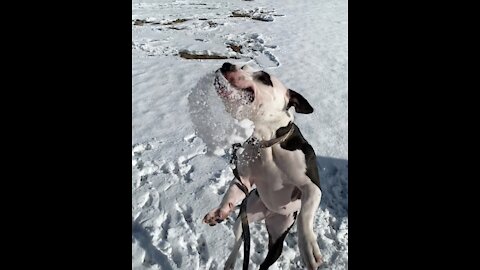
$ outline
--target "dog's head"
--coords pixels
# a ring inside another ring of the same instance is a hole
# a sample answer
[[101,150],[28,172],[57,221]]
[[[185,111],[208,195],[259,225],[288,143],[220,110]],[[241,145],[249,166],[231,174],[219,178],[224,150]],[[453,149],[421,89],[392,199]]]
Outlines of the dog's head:
[[287,88],[276,78],[263,71],[255,71],[247,65],[240,67],[227,62],[223,64],[221,68],[217,70],[214,84],[217,92],[225,104],[227,110],[235,118],[240,120],[246,118],[252,120],[255,124],[262,123],[293,121],[293,115],[289,112],[289,108],[293,106],[296,112],[307,114],[312,113],[313,109],[306,99],[298,93],[292,90]]

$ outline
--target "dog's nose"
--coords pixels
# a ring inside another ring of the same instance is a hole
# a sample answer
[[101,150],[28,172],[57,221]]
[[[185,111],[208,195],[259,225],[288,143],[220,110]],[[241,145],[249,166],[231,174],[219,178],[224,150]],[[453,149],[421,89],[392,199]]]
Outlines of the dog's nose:
[[222,74],[223,73],[231,71],[235,71],[235,65],[231,64],[232,63],[225,62],[222,66],[220,70],[221,70]]

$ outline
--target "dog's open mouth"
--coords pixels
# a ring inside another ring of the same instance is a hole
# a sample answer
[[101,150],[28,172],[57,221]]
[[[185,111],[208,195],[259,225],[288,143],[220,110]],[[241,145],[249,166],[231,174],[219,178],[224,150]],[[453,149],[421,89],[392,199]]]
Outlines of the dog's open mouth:
[[247,103],[251,103],[253,102],[255,97],[254,90],[250,87],[246,88],[241,90],[242,92],[243,97],[249,102]]
[[253,102],[255,98],[254,90],[250,87],[242,89],[238,89],[231,85],[225,77],[221,73],[217,73],[215,77],[214,84],[216,90],[219,96],[226,99],[233,101],[239,101],[245,104],[248,104]]

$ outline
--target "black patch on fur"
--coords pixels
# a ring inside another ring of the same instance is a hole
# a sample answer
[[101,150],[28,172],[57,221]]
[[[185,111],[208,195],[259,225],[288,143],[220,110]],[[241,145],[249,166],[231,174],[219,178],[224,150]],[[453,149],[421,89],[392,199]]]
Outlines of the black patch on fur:
[[309,103],[302,95],[291,89],[289,89],[288,92],[289,97],[289,101],[287,105],[287,110],[292,106],[294,106],[296,112],[299,113],[308,114],[313,112],[314,110],[312,106]]
[[265,259],[260,266],[259,270],[265,270],[269,268],[273,263],[275,263],[280,256],[283,250],[283,243],[285,238],[289,231],[293,226],[295,222],[297,216],[297,212],[295,212],[294,215],[294,220],[288,229],[279,237],[275,243],[272,243],[272,239],[270,233],[267,234],[269,234],[269,238],[268,253]]
[[320,190],[320,179],[317,166],[316,159],[316,155],[312,147],[305,139],[301,133],[299,129],[295,124],[291,122],[290,124],[285,127],[279,128],[276,132],[276,136],[279,137],[287,133],[293,124],[293,130],[292,134],[283,142],[279,144],[283,149],[291,151],[300,150],[304,153],[307,168],[305,173]]
[[259,71],[258,74],[257,76],[256,74],[256,79],[266,85],[274,87],[272,82],[269,74],[263,71]]
[[224,73],[228,72],[235,71],[235,65],[230,64],[232,63],[226,62],[225,62],[220,69],[222,73],[226,74]]

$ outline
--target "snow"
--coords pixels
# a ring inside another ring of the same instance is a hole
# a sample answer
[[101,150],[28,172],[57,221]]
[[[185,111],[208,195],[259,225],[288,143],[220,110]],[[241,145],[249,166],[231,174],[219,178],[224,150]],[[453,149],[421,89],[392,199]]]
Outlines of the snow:
[[[322,199],[314,223],[320,248],[326,262],[322,269],[348,269],[348,130],[347,1],[308,0],[302,1],[276,1],[272,0],[234,1],[194,0],[175,1],[156,0],[132,0],[132,257],[132,269],[221,269],[233,245],[233,215],[225,222],[213,227],[203,224],[202,219],[207,212],[218,205],[233,175],[229,163],[229,146],[234,142],[240,142],[249,136],[252,126],[248,121],[236,122],[223,110],[211,87],[212,73],[226,61],[234,63],[247,63],[275,75],[288,87],[302,94],[316,110],[313,114],[306,115],[296,114],[295,121],[316,152],[321,179]],[[267,254],[268,235],[263,223],[251,224],[251,254],[250,269],[257,269]],[[297,247],[297,231],[295,225],[284,243],[282,257],[269,269],[303,269]],[[223,59],[186,59],[179,56],[181,51],[183,56],[227,58]],[[243,256],[242,248],[235,268],[240,269]]]

